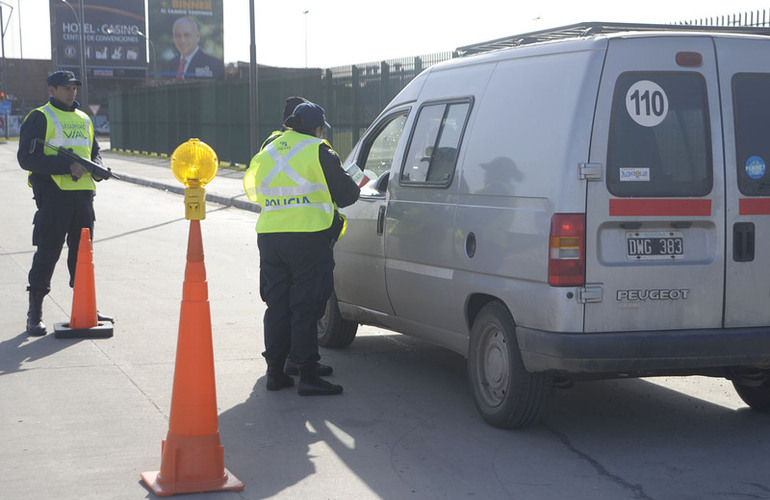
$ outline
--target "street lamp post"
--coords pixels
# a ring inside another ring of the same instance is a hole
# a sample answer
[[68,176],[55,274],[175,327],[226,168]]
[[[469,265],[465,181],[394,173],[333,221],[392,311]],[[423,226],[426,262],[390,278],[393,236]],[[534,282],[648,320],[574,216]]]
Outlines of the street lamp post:
[[256,42],[255,19],[255,0],[249,0],[250,18],[250,56],[249,77],[250,129],[251,157],[257,154],[259,145],[258,138],[259,133],[258,108],[258,69],[256,57]]
[[152,56],[153,78],[154,83],[157,79],[157,56],[155,47],[153,41],[145,34],[142,31],[138,30],[135,33],[147,40],[152,51]]
[[[8,94],[7,87],[7,67],[4,46],[5,25],[3,21],[3,9],[2,5],[13,7],[3,2],[0,2],[0,50],[2,53],[3,73],[2,84],[2,90],[6,98]],[[5,138],[9,139],[9,125],[8,121],[9,115],[6,115],[5,120]]]
[[60,0],[68,6],[72,10],[79,27],[80,63],[80,68],[82,83],[82,87],[80,90],[82,104],[81,109],[87,113],[89,112],[88,107],[88,92],[86,58],[85,31],[84,28],[84,0],[79,0],[80,17],[77,13],[72,5],[66,0]]
[[307,25],[307,15],[309,12],[309,10],[305,10],[304,12],[303,10],[304,20],[304,32],[305,54],[305,67],[307,70],[308,64],[308,48]]
[[22,34],[21,17],[20,8],[21,0],[18,0],[18,4],[17,13],[19,24],[19,40],[20,62],[21,90],[21,105],[22,113],[26,113],[26,102],[25,97],[26,93],[25,84],[24,65],[23,52]]

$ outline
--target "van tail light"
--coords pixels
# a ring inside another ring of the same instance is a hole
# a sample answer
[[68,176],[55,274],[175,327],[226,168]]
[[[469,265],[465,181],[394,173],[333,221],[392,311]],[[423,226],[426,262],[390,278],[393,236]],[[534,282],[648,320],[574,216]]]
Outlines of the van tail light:
[[549,255],[549,284],[553,286],[582,286],[585,282],[585,214],[554,214],[551,221]]

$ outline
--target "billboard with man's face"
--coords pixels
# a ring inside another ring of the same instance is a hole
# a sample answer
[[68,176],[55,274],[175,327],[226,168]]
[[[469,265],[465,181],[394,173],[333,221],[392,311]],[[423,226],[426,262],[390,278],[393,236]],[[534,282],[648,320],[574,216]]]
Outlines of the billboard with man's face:
[[145,7],[144,0],[85,0],[81,9],[80,0],[49,0],[53,17],[53,39],[56,47],[57,67],[74,71],[80,79],[85,77],[80,74],[81,52],[80,37],[82,11],[82,23],[85,42],[87,77],[144,77],[147,66],[145,27]]
[[148,0],[149,33],[155,49],[155,60],[150,69],[159,77],[181,80],[198,79],[215,79],[224,77],[223,10],[223,0]]

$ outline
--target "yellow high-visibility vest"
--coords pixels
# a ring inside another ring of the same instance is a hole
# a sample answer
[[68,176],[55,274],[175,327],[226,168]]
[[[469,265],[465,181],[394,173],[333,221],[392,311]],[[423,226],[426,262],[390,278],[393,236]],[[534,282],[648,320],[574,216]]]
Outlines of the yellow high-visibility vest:
[[244,188],[249,199],[258,203],[262,207],[256,226],[257,233],[295,232],[315,232],[322,231],[331,227],[336,207],[333,202],[319,159],[319,150],[322,143],[329,144],[322,139],[288,130],[266,147],[251,160],[250,165],[244,176]]
[[[45,141],[53,146],[71,149],[76,155],[90,160],[91,158],[94,135],[93,125],[89,117],[79,109],[70,112],[61,110],[49,103],[36,109],[43,112],[46,117],[47,124]],[[95,190],[95,183],[90,173],[86,173],[75,182],[69,174],[50,176],[61,190]],[[43,154],[56,156],[58,152],[46,146]]]

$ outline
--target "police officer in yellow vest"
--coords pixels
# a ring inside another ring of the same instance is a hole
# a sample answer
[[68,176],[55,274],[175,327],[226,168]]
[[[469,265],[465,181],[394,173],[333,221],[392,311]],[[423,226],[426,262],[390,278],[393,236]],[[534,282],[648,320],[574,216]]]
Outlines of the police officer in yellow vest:
[[336,208],[350,205],[358,199],[359,189],[355,182],[342,171],[340,159],[322,137],[326,122],[323,109],[314,103],[301,103],[284,123],[288,129],[253,158],[244,178],[244,187],[250,199],[259,203],[261,210],[256,226],[260,256],[260,294],[267,306],[264,321],[265,356],[267,364],[267,390],[276,390],[294,385],[294,379],[284,372],[284,363],[288,355],[299,367],[298,393],[302,395],[328,395],[342,393],[342,387],[321,378],[318,372],[319,362],[317,322],[323,315],[326,303],[333,290],[333,244],[344,231],[344,220]]
[[[310,102],[301,96],[291,96],[286,99],[282,119],[282,123],[290,116],[292,115],[296,107],[300,104]],[[260,151],[264,149],[273,141],[289,129],[289,128],[282,124],[281,128],[272,132],[262,144]],[[298,367],[291,359],[287,357],[286,364],[284,370],[287,375],[298,375],[299,371]],[[330,376],[333,372],[333,367],[319,363],[317,365],[317,373],[322,376]]]
[[[50,96],[49,102],[29,113],[21,126],[17,158],[21,167],[29,172],[29,183],[32,188],[37,210],[34,217],[33,244],[37,247],[29,274],[29,308],[27,316],[27,334],[36,336],[45,335],[46,327],[42,320],[42,303],[45,295],[49,293],[51,279],[66,238],[69,251],[67,261],[70,277],[70,287],[74,285],[75,272],[81,229],[87,227],[93,237],[95,181],[83,166],[58,156],[57,152],[38,143],[35,139],[41,139],[52,145],[69,149],[80,156],[101,164],[101,159],[91,120],[86,114],[77,109],[79,105],[75,98],[81,83],[71,71],[55,71],[47,79]],[[99,314],[99,321],[112,319]]]

